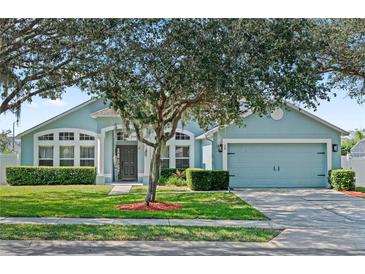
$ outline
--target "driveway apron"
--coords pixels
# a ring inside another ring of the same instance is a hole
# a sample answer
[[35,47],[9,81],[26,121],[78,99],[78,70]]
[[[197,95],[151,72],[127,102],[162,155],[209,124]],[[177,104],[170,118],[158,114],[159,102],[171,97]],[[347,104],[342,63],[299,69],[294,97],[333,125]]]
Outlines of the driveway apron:
[[325,189],[246,189],[234,191],[235,194],[259,210],[272,220],[273,223],[287,228],[278,236],[271,243],[280,248],[310,248],[356,250],[365,250],[365,199],[353,197],[346,195],[336,191]]

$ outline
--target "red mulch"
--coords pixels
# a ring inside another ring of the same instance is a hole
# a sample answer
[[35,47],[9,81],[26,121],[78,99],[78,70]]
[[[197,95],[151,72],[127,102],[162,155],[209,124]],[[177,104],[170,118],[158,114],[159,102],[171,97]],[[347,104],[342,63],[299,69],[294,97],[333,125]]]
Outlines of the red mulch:
[[341,191],[342,193],[355,197],[365,198],[365,193],[361,192],[353,191]]
[[183,208],[181,207],[183,206],[174,203],[158,202],[149,203],[148,207],[146,202],[139,202],[141,203],[125,204],[116,206],[116,209],[123,210],[131,210],[150,211],[169,210],[175,210]]

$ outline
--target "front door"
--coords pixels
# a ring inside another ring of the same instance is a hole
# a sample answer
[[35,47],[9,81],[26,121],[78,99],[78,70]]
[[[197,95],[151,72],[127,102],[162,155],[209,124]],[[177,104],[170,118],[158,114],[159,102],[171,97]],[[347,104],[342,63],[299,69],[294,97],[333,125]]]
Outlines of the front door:
[[135,145],[121,145],[120,147],[119,145],[120,155],[120,171],[119,178],[122,180],[136,180],[137,178],[137,146]]

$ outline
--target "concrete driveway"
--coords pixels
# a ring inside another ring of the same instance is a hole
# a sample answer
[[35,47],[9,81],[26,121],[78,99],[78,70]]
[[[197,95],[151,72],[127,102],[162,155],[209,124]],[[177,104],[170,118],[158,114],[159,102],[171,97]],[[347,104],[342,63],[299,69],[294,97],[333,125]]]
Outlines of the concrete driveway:
[[336,249],[338,254],[342,251],[348,251],[357,254],[364,254],[365,248],[365,199],[352,197],[333,190],[321,189],[247,189],[233,192],[238,196],[262,212],[271,219],[277,227],[285,227],[286,229],[276,238],[270,243],[279,248],[302,249],[319,249],[331,251],[328,254],[336,254]]

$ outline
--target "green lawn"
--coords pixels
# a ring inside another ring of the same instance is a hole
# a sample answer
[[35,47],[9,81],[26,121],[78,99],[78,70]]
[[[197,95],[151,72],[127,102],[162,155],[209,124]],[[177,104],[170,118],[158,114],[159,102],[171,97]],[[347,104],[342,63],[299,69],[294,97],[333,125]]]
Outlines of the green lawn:
[[207,227],[161,226],[136,226],[130,225],[126,226],[118,225],[34,225],[30,224],[14,225],[2,224],[0,227],[0,239],[13,240],[116,240],[121,241],[125,240],[134,241],[140,241],[144,240],[155,241],[163,240],[168,241],[224,241],[247,242],[266,242],[277,236],[280,232],[280,230],[253,228],[223,227]]
[[[191,192],[191,191],[188,187],[170,186],[158,186],[157,188],[157,192]],[[147,186],[132,186],[131,191],[130,189],[129,193],[146,193],[147,191]]]
[[365,187],[358,187],[357,186],[356,191],[365,193]]
[[157,200],[160,201],[177,203],[183,206],[181,210],[167,211],[121,211],[114,208],[117,205],[144,201],[144,194],[131,194],[112,196],[107,195],[112,188],[109,186],[0,186],[0,216],[56,217],[73,217],[140,218],[169,218],[192,219],[221,219],[252,220],[263,220],[267,219],[264,215],[231,193],[218,192],[212,193],[158,193]]

